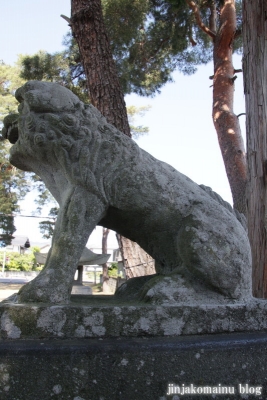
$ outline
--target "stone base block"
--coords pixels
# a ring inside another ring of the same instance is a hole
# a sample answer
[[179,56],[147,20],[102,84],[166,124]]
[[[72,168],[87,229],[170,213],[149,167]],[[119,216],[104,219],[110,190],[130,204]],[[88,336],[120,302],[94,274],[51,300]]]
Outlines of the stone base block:
[[[0,342],[0,400],[124,400],[214,400],[257,399],[262,400],[267,398],[267,378],[266,374],[267,356],[267,333],[262,333],[230,334],[149,338],[124,338],[45,340],[17,340]],[[177,394],[184,388],[189,388],[186,395]],[[213,390],[213,394],[206,395],[207,391]],[[224,390],[231,391],[230,396]],[[218,394],[214,395],[214,387]],[[168,397],[167,392],[173,392]],[[193,391],[198,391],[197,396]]]
[[189,305],[149,305],[139,302],[123,302],[114,296],[85,296],[73,295],[69,304],[56,305],[37,303],[17,304],[8,299],[0,304],[0,311],[1,325],[0,338],[5,339],[70,338],[86,338],[158,336],[173,336],[232,332],[259,331],[267,329],[267,302],[263,300],[252,300],[246,303],[211,304]]

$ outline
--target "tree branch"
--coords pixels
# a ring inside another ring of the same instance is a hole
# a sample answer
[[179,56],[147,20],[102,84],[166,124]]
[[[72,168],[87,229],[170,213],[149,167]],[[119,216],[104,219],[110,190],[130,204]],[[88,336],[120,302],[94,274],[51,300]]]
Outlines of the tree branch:
[[216,32],[216,22],[217,12],[215,3],[213,4],[209,7],[210,9],[209,25],[209,29],[213,32]]
[[200,15],[199,9],[195,2],[191,0],[186,0],[187,3],[189,7],[193,12],[197,25],[207,34],[213,39],[215,39],[216,35],[215,32],[214,32],[207,27],[203,22]]
[[67,21],[70,26],[71,26],[71,19],[64,15],[60,15],[63,19]]
[[237,29],[235,33],[234,39],[235,37],[235,39],[241,36],[242,34],[242,29]]
[[190,42],[192,46],[196,46],[197,44],[197,42],[193,39],[194,38],[190,36],[189,39]]

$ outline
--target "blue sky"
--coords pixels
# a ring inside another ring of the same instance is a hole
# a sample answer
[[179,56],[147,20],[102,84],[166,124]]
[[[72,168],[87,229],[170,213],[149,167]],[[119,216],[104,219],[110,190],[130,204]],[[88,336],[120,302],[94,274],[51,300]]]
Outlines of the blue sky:
[[[216,135],[211,116],[212,110],[212,90],[209,76],[213,74],[213,67],[211,63],[206,66],[200,67],[194,76],[185,76],[177,72],[174,76],[175,83],[168,84],[163,87],[160,94],[151,99],[132,95],[126,97],[126,105],[151,105],[151,109],[135,123],[149,126],[149,134],[139,139],[138,144],[157,158],[167,162],[199,184],[204,184],[211,187],[226,200],[231,202],[231,195]],[[0,58],[9,65],[16,61],[18,54],[32,54],[40,50],[51,52],[62,50],[62,40],[68,29],[67,22],[61,18],[60,13],[70,17],[70,0],[2,0],[0,32],[1,41],[0,46]],[[35,231],[35,236],[39,237],[36,220],[31,221],[20,218],[17,222],[17,233],[30,235]],[[237,114],[245,111],[241,73],[236,81],[235,110]],[[24,209],[27,213],[32,206],[31,198],[22,204]],[[235,61],[235,69],[241,68],[241,57],[236,56]],[[245,133],[245,117],[240,117],[242,132]]]

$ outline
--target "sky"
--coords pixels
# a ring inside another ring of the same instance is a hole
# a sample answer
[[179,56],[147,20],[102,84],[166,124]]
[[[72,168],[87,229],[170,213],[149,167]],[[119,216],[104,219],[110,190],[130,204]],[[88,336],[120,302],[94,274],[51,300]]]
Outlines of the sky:
[[[212,81],[208,79],[213,73],[213,66],[210,62],[208,65],[199,67],[197,73],[188,77],[177,72],[173,74],[174,83],[169,83],[161,89],[161,93],[152,98],[141,97],[134,94],[125,97],[126,104],[135,106],[150,105],[150,109],[143,118],[136,119],[135,124],[148,126],[149,134],[138,139],[139,146],[147,151],[157,158],[170,164],[175,168],[189,177],[197,183],[209,186],[226,200],[232,204],[232,199],[211,115],[212,111]],[[18,54],[33,54],[40,50],[54,52],[63,50],[62,41],[69,28],[67,22],[60,17],[61,13],[70,17],[70,0],[0,0],[1,8],[0,39],[0,59],[7,64],[12,64],[16,61]],[[43,240],[39,231],[37,218],[16,218],[16,224],[17,230],[15,234],[24,235],[35,238],[35,240]],[[238,78],[235,82],[235,112],[239,114],[245,112],[243,89],[242,74],[238,74]],[[35,206],[33,204],[33,196],[31,193],[21,205],[22,214],[30,215]],[[236,55],[234,65],[235,69],[241,68],[241,57]],[[245,132],[245,119],[243,115],[240,120],[243,137]],[[43,210],[42,215],[47,215],[49,208]],[[100,240],[97,236],[93,241]],[[114,243],[114,237],[109,239]]]

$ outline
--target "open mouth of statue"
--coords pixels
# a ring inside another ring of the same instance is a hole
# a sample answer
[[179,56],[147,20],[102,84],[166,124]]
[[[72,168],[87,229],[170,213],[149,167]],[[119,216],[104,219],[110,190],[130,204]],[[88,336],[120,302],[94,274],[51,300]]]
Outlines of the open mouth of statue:
[[12,115],[8,115],[4,120],[4,127],[2,130],[2,134],[3,138],[8,139],[11,144],[15,144],[17,141],[19,137],[18,120],[18,114],[10,114]]
[[7,131],[7,139],[11,142],[9,143],[15,144],[17,141],[19,137],[18,125],[17,121],[16,123],[12,123],[11,127],[10,125]]

